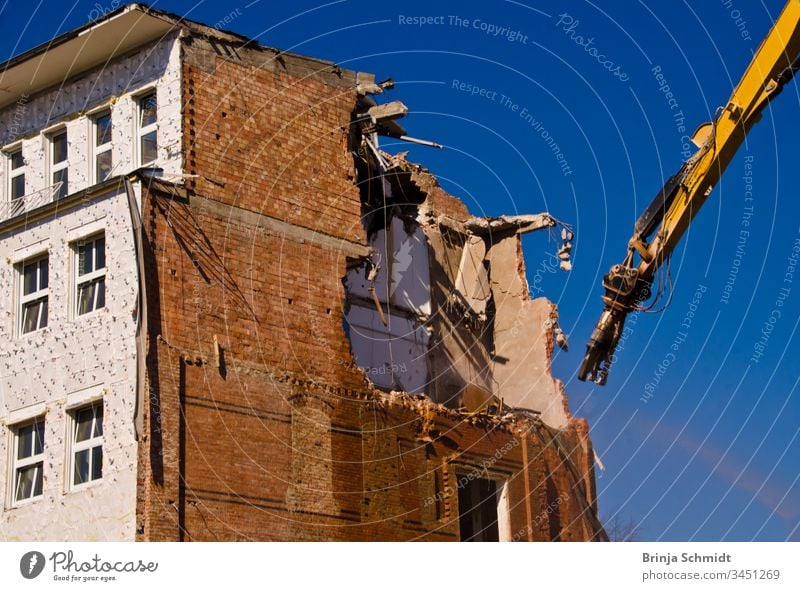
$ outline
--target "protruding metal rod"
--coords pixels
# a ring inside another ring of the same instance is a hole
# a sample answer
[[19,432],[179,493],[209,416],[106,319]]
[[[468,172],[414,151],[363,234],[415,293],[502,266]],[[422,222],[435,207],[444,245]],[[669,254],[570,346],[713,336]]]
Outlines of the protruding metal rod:
[[440,144],[430,141],[404,135],[397,138],[399,139],[413,143],[415,143],[439,149],[442,149],[444,146]]

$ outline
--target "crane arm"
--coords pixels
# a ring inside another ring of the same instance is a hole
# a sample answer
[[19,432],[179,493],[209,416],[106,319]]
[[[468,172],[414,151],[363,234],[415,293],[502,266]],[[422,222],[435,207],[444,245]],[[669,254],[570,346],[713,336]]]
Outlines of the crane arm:
[[613,360],[615,349],[628,313],[640,307],[650,296],[655,273],[671,254],[753,126],[760,119],[763,110],[793,76],[800,64],[800,0],[789,0],[767,36],[761,44],[726,105],[718,110],[713,122],[701,125],[691,138],[698,149],[665,184],[635,224],[625,261],[613,266],[603,280],[605,308],[589,340],[585,357],[578,374],[579,379],[604,384]]

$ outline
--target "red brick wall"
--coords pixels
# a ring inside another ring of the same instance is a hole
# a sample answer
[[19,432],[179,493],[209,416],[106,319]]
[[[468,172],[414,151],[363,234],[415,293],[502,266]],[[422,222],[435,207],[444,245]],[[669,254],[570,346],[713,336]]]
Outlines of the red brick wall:
[[211,193],[215,199],[334,236],[359,241],[364,237],[360,222],[360,199],[353,181],[354,168],[352,158],[346,148],[354,96],[353,88],[331,86],[313,77],[300,79],[281,71],[273,72],[216,58],[213,71],[186,64],[183,69],[185,88],[185,140],[188,172],[202,175],[196,186],[204,193]]
[[[333,74],[303,76],[314,66],[292,57],[284,69],[274,64],[261,68],[212,57],[208,46],[196,40],[185,48],[184,150],[187,173],[193,176],[185,191],[170,193],[156,187],[144,191],[143,206],[147,237],[149,336],[146,436],[140,451],[139,538],[145,540],[361,540],[458,539],[456,471],[475,468],[505,449],[490,471],[510,477],[512,530],[521,539],[586,539],[597,532],[586,513],[586,463],[566,463],[548,430],[536,430],[519,440],[506,428],[471,423],[402,397],[389,403],[375,394],[353,361],[343,323],[343,286],[348,254],[366,244],[346,134],[356,94],[343,83],[326,82]],[[464,206],[438,189],[435,199],[449,213],[466,216]],[[575,432],[561,435],[576,446],[575,459],[584,452]],[[260,221],[253,212],[273,219]]]

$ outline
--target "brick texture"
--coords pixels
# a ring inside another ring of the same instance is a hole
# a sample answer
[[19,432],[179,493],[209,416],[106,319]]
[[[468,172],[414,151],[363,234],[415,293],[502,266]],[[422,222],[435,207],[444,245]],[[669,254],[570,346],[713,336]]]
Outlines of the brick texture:
[[[591,448],[583,422],[556,434],[534,420],[508,426],[491,417],[464,418],[414,397],[376,393],[354,363],[344,323],[342,282],[351,250],[366,247],[352,157],[347,146],[348,127],[357,96],[352,88],[314,72],[314,63],[291,58],[304,67],[257,66],[256,61],[214,56],[208,43],[195,39],[184,47],[184,161],[189,180],[184,190],[171,192],[153,183],[142,195],[147,243],[149,332],[146,436],[139,455],[138,538],[144,540],[458,540],[457,478],[475,469],[509,480],[512,534],[519,540],[589,540],[602,534],[593,512],[594,495]],[[462,203],[438,189],[431,189],[429,207],[462,219],[468,215]],[[298,232],[275,231],[274,220],[292,225]]]

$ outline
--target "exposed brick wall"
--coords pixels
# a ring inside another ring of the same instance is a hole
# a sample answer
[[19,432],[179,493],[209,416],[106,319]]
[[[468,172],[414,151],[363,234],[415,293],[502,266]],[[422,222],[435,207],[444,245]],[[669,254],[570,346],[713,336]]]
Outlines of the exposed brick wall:
[[[142,196],[147,239],[149,327],[147,435],[140,452],[139,538],[145,540],[458,540],[457,478],[460,472],[488,467],[490,474],[509,478],[512,532],[518,540],[589,539],[599,530],[586,508],[586,461],[576,470],[548,429],[540,426],[523,435],[493,418],[465,418],[408,396],[389,396],[373,391],[353,360],[343,322],[343,286],[348,257],[363,250],[366,243],[360,220],[360,199],[345,138],[356,95],[345,83],[351,73],[301,76],[314,63],[291,66],[287,72],[272,63],[255,69],[256,56],[245,55],[240,63],[214,56],[205,43],[195,40],[184,48],[185,129],[186,173],[195,175],[183,191],[154,186]],[[464,205],[437,188],[430,191],[436,206],[455,218],[468,216]],[[576,458],[587,449],[572,430],[559,436],[570,442]]]
[[[281,70],[273,71],[208,55],[211,49],[197,42],[186,50],[191,56],[184,65],[186,124],[183,138],[188,150],[188,172],[202,175],[196,184],[199,191],[221,201],[345,239],[361,241],[363,237],[358,189],[354,184],[354,163],[346,148],[354,102],[354,87],[328,85],[316,77],[297,78]],[[274,62],[274,55],[261,57],[262,62]]]

